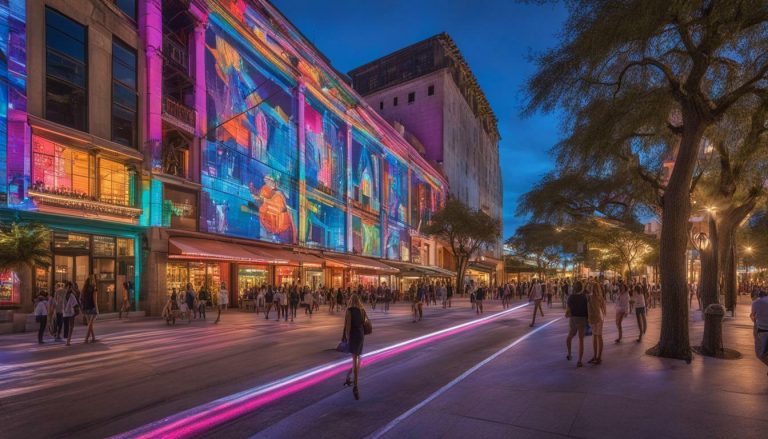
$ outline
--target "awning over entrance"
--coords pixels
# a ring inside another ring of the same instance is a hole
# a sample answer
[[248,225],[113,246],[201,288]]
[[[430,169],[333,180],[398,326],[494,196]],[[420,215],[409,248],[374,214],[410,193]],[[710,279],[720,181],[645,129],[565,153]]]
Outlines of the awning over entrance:
[[377,260],[351,255],[342,255],[323,255],[326,261],[340,265],[358,270],[363,270],[375,272],[383,274],[397,274],[400,270]]
[[200,259],[226,261],[245,262],[267,264],[280,262],[271,256],[260,252],[255,249],[232,243],[218,241],[185,237],[169,238],[169,258],[176,259]]
[[493,273],[497,270],[495,264],[492,265],[487,262],[476,261],[472,261],[468,264],[468,268],[474,270],[486,273]]
[[[278,263],[287,264],[322,267],[323,259],[313,255],[305,253],[300,253],[288,250],[280,249],[259,247],[256,251],[270,256],[277,260],[284,261]],[[252,247],[248,247],[249,251]]]
[[457,275],[453,272],[436,266],[426,266],[400,261],[391,261],[387,260],[386,263],[400,270],[400,275],[405,276],[412,276],[421,277],[425,276],[442,277],[451,277]]

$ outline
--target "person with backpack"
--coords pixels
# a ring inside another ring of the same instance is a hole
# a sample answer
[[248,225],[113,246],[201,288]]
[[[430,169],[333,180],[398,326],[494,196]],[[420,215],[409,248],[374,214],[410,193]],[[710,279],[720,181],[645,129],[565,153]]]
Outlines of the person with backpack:
[[62,313],[63,317],[63,326],[64,336],[66,339],[66,345],[71,346],[71,338],[74,331],[74,320],[80,312],[80,308],[79,303],[70,283],[68,283],[63,303]]

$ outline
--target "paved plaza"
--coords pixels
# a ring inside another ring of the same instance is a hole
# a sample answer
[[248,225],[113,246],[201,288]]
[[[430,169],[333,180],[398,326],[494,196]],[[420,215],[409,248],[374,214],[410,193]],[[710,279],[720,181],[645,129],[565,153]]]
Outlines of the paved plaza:
[[[508,313],[395,352],[364,365],[360,385],[362,399],[356,402],[348,388],[342,388],[343,368],[288,391],[277,387],[269,401],[193,432],[196,437],[304,437],[337,438],[380,437],[569,437],[592,438],[633,437],[762,437],[768,426],[764,414],[768,383],[764,369],[753,356],[746,301],[725,324],[726,344],[744,354],[740,360],[725,361],[696,356],[691,364],[647,356],[643,352],[657,340],[660,309],[650,310],[648,335],[641,344],[634,341],[636,326],[627,320],[625,342],[614,346],[615,328],[607,324],[604,364],[578,369],[565,359],[564,336],[568,325],[558,304],[533,328],[529,328],[531,307],[523,306]],[[99,343],[82,345],[83,327],[77,327],[72,348],[53,342],[39,347],[30,333],[0,337],[0,400],[5,438],[107,437],[150,425],[150,433],[158,420],[193,409],[202,420],[212,420],[223,399],[347,357],[333,350],[340,336],[342,315],[323,309],[310,318],[300,313],[295,323],[266,320],[260,315],[230,309],[220,324],[198,321],[168,327],[160,319],[142,318],[104,322],[96,328]],[[366,353],[479,318],[462,299],[453,308],[427,307],[424,321],[412,324],[407,304],[395,305],[390,313],[372,312],[375,333],[366,339]],[[700,337],[702,326],[698,312],[693,312],[693,341]],[[503,311],[498,302],[490,301],[484,317]],[[42,424],[38,413],[50,414]]]

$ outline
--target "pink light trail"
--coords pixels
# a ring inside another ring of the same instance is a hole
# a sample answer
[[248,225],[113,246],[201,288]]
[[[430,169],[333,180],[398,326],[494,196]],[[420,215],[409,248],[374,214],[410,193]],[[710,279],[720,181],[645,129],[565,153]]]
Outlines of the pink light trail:
[[[133,430],[114,436],[113,439],[187,438],[193,437],[224,423],[230,421],[261,407],[312,386],[344,371],[350,367],[350,358],[318,366],[281,379],[206,403],[153,422]],[[363,355],[363,365],[370,365],[415,348],[482,325],[490,322],[528,305],[527,303],[494,314],[390,345]]]

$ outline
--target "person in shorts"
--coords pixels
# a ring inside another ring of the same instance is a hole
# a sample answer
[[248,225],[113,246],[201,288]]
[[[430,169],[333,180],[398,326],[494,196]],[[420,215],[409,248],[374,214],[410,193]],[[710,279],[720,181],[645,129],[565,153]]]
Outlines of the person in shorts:
[[583,291],[583,285],[581,281],[576,281],[574,285],[574,293],[568,297],[566,317],[569,317],[569,333],[566,340],[567,352],[567,360],[571,361],[571,347],[573,337],[578,334],[579,340],[579,353],[577,367],[583,367],[582,361],[584,348],[584,340],[588,316],[588,300]]
[[218,295],[218,311],[217,318],[215,322],[216,324],[220,321],[221,315],[222,310],[226,310],[229,300],[229,294],[226,288],[226,284],[222,281]]
[[591,282],[588,287],[590,292],[588,299],[588,321],[592,328],[593,356],[589,363],[597,365],[601,364],[601,359],[603,348],[603,324],[606,313],[606,307],[604,295],[601,284],[596,282]]
[[750,317],[754,323],[755,350],[757,358],[768,367],[768,293],[761,289],[757,298],[752,304]]

